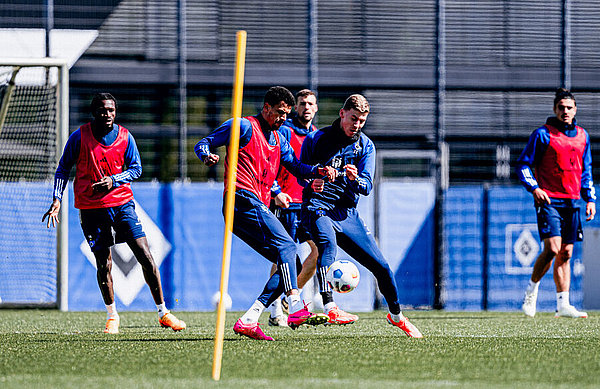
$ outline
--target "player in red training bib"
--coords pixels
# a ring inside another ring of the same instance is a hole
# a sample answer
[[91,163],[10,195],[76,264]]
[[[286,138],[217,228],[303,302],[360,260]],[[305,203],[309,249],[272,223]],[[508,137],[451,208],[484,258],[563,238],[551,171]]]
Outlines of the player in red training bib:
[[[317,247],[303,227],[300,222],[300,212],[302,201],[302,187],[297,180],[285,167],[281,166],[272,189],[272,197],[271,208],[273,212],[283,225],[295,242],[299,244],[306,242],[310,250],[303,263],[299,260],[296,266],[301,270],[298,275],[298,287],[300,291],[313,277],[316,271],[316,263],[318,255]],[[295,110],[279,129],[279,134],[289,142],[297,158],[299,158],[302,144],[308,133],[316,130],[313,120],[318,110],[317,100],[314,92],[308,89],[303,89],[296,93],[296,101]],[[287,326],[281,299],[276,299],[270,307],[269,326]],[[304,299],[307,304],[312,300],[310,289],[304,293]],[[272,265],[271,274],[276,271],[276,266]]]
[[[284,87],[276,86],[269,89],[265,95],[262,110],[257,116],[241,118],[233,228],[233,233],[268,260],[277,265],[277,270],[268,280],[261,294],[246,313],[236,322],[233,329],[235,333],[259,340],[274,340],[260,329],[258,321],[261,313],[277,298],[284,292],[289,300],[289,313],[287,324],[293,329],[304,324],[313,325],[323,324],[328,320],[326,316],[308,311],[302,302],[298,293],[296,263],[296,245],[281,223],[268,208],[271,198],[271,188],[281,164],[297,177],[305,178],[326,176],[333,179],[335,173],[334,169],[306,165],[299,162],[287,140],[279,136],[277,130],[285,120],[295,102],[294,96]],[[232,118],[195,145],[195,153],[207,165],[213,165],[219,161],[219,156],[213,152],[217,147],[229,144]],[[227,177],[229,166],[225,164],[225,177]]]
[[112,233],[114,229],[117,243],[126,242],[142,267],[143,273],[157,307],[160,325],[178,331],[185,329],[186,324],[174,316],[165,306],[159,271],[152,257],[145,233],[137,216],[130,183],[141,175],[142,170],[140,156],[134,138],[127,129],[114,123],[117,109],[116,99],[110,93],[99,93],[93,97],[90,106],[94,120],[82,126],[69,137],[55,174],[53,201],[49,209],[43,216],[42,221],[48,218],[47,227],[56,226],[63,193],[67,183],[72,165],[77,166],[74,184],[75,207],[80,209],[80,222],[85,237],[96,259],[98,283],[106,306],[108,316],[104,333],[115,334],[119,332],[120,319],[114,298],[113,281],[111,274],[112,262],[110,247],[115,243]]
[[539,234],[544,244],[543,250],[535,262],[531,278],[527,287],[522,308],[524,313],[531,317],[535,316],[538,288],[541,279],[549,269],[554,258],[554,277],[557,301],[556,317],[587,318],[587,313],[578,311],[569,301],[569,295],[571,272],[569,261],[572,255],[574,242],[583,240],[583,234],[578,202],[581,196],[586,203],[586,211],[587,221],[593,220],[596,212],[595,202],[596,198],[592,177],[592,164],[589,135],[582,127],[578,126],[575,117],[577,110],[575,98],[569,91],[561,88],[556,91],[554,102],[554,116],[548,118],[545,124],[533,132],[517,163],[517,174],[522,184],[533,196],[535,204]]

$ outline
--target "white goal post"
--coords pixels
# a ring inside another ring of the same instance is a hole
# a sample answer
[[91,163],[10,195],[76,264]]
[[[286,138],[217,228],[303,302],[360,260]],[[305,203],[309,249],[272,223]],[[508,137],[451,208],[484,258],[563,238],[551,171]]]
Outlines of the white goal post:
[[0,307],[8,308],[21,307],[48,307],[68,311],[68,213],[69,205],[68,190],[64,193],[58,229],[48,229],[40,220],[52,201],[54,173],[69,134],[69,78],[67,60],[52,58],[29,59],[25,58],[0,59],[0,267]]

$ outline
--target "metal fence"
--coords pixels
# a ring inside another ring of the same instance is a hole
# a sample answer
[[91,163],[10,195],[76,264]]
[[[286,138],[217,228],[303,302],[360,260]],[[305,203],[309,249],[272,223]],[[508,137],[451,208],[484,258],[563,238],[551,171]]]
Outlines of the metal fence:
[[[357,92],[365,94],[373,106],[365,131],[380,149],[438,149],[440,140],[448,143],[450,183],[479,182],[515,182],[512,166],[530,133],[552,114],[553,90],[562,85],[570,86],[578,100],[578,119],[596,142],[600,110],[600,78],[595,71],[600,64],[600,8],[594,0],[532,0],[525,2],[509,0],[404,0],[372,1],[311,0],[292,2],[199,0],[52,0],[54,29],[95,29],[100,34],[71,70],[71,130],[90,118],[87,106],[93,92],[109,89],[120,101],[119,122],[133,130],[142,154],[145,180],[171,181],[179,177],[182,170],[189,179],[199,181],[220,176],[220,172],[204,168],[191,152],[196,141],[229,117],[235,30],[245,29],[248,33],[244,114],[255,114],[260,107],[263,93],[271,85],[282,84],[294,91],[315,84],[320,102],[318,125],[327,125],[334,119],[346,95]],[[47,0],[16,0],[0,3],[0,28],[45,28]],[[423,175],[408,163],[406,171],[395,169],[393,175]],[[180,120],[182,95],[186,103],[184,121]],[[596,162],[600,157],[593,147]]]

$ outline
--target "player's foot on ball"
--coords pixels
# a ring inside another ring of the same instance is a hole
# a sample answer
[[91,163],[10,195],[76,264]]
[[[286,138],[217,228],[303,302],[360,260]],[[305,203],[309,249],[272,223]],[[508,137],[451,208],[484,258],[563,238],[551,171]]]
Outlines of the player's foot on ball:
[[423,336],[419,330],[405,317],[401,316],[400,320],[397,322],[393,320],[390,313],[388,313],[387,318],[388,323],[392,324],[392,325],[397,327],[404,331],[408,337],[417,338],[423,338]]
[[357,321],[359,318],[357,315],[351,314],[342,310],[336,306],[330,310],[327,314],[328,318],[328,324],[342,325],[351,324]]
[[291,329],[295,329],[304,324],[314,326],[327,323],[329,318],[323,314],[317,314],[309,311],[305,308],[293,313],[288,316],[287,323]]
[[588,314],[586,312],[578,311],[575,307],[571,305],[567,305],[567,306],[561,308],[556,311],[555,316],[557,318],[561,317],[576,318],[588,318]]
[[534,317],[536,313],[537,291],[535,291],[530,293],[526,292],[525,295],[523,305],[522,304],[522,309],[525,315],[530,317]]
[[273,338],[264,334],[260,328],[258,322],[255,323],[245,324],[239,318],[233,327],[233,331],[239,335],[246,336],[253,339],[262,340],[273,341]]
[[104,333],[111,334],[118,334],[119,332],[120,317],[109,317],[107,321],[105,326]]
[[166,314],[162,316],[159,320],[160,325],[165,328],[172,328],[174,332],[175,331],[180,331],[185,329],[187,324],[183,321],[177,318],[171,313],[166,313]]
[[271,326],[275,326],[286,327],[288,326],[287,321],[284,315],[279,315],[275,317],[270,316],[269,318],[268,325]]

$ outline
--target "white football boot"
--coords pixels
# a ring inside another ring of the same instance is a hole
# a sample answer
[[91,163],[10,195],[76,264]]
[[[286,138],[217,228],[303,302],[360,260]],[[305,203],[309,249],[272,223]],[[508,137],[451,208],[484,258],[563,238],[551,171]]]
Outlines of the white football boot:
[[530,293],[526,291],[523,304],[522,309],[525,315],[530,317],[534,317],[536,313],[537,294],[537,290],[530,292]]
[[282,314],[275,317],[269,316],[268,326],[273,326],[288,327],[287,320],[286,316]]
[[577,318],[588,318],[588,314],[586,312],[578,311],[574,306],[570,305],[567,305],[562,307],[556,311],[555,316],[556,318],[560,317]]

